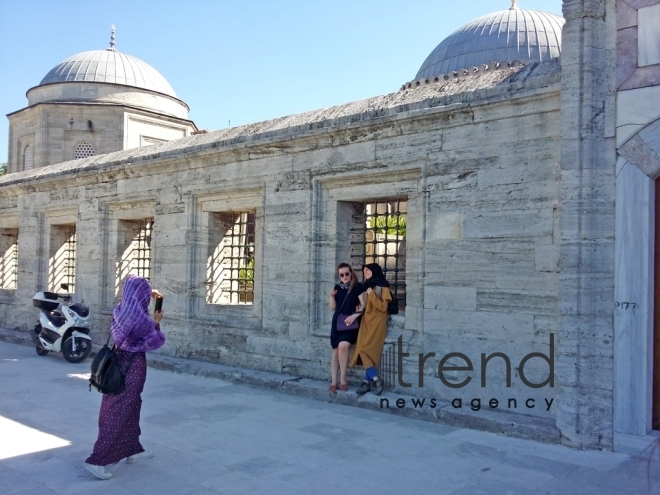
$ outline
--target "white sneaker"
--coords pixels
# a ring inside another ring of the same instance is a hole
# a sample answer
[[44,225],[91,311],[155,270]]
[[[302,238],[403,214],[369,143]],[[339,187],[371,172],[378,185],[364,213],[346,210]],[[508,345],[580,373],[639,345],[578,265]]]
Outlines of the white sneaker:
[[151,451],[146,450],[142,452],[128,457],[126,461],[127,464],[130,464],[149,459],[153,457],[154,453]]
[[103,466],[92,465],[84,462],[84,466],[88,471],[99,479],[103,480],[107,480],[113,477],[113,473],[107,472]]

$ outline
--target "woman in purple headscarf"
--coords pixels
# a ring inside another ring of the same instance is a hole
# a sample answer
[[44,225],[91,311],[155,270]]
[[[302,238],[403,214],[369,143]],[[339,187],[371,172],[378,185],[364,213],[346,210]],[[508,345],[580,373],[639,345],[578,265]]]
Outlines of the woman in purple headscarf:
[[125,389],[118,395],[103,394],[99,418],[99,434],[92,454],[85,462],[84,467],[99,479],[108,479],[112,477],[112,473],[107,472],[104,467],[118,462],[126,457],[128,464],[151,458],[153,453],[144,449],[139,441],[140,431],[139,423],[142,400],[140,396],[146,379],[146,361],[145,352],[159,349],[165,343],[165,336],[160,330],[160,322],[165,314],[161,311],[154,313],[153,319],[149,316],[148,309],[151,298],[163,297],[157,291],[152,289],[148,281],[142,277],[128,276],[124,283],[121,301],[114,310],[110,332],[116,346],[115,351],[119,365],[125,376]]

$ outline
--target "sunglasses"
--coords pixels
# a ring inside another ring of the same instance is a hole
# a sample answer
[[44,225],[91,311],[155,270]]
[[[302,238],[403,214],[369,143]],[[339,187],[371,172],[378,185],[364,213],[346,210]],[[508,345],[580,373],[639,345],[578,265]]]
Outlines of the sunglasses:
[[347,277],[351,275],[351,273],[349,272],[345,272],[343,273],[339,273],[339,276],[343,278],[343,277]]

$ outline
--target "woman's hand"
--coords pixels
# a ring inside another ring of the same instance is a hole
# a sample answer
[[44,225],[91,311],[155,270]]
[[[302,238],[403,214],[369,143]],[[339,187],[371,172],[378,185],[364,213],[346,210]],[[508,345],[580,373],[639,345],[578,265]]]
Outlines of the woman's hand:
[[164,315],[164,313],[162,310],[158,312],[154,312],[153,319],[155,322],[159,324],[162,320]]
[[330,292],[330,297],[333,297],[334,299],[334,297],[337,293],[337,291],[338,290],[334,289]]
[[360,303],[357,304],[355,311],[357,313],[362,313],[364,310],[363,305]]
[[370,294],[374,292],[372,288],[368,288],[366,291],[367,294]]
[[346,325],[350,325],[357,319],[358,315],[353,314],[345,318],[344,322]]
[[154,289],[152,289],[151,296],[154,300],[159,298],[163,298],[163,296],[158,290]]

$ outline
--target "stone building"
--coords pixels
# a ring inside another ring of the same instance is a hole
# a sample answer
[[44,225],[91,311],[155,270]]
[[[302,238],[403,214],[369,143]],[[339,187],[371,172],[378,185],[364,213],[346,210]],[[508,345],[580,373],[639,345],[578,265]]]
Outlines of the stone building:
[[[79,93],[74,81],[56,79],[52,100],[37,100],[36,95],[51,95],[49,86],[33,88],[29,107],[11,116],[10,174],[0,179],[1,274],[0,326],[26,332],[36,318],[29,300],[35,292],[68,280],[93,309],[96,338],[103,338],[125,274],[145,274],[167,297],[166,354],[312,378],[328,377],[330,313],[326,305],[338,262],[378,261],[386,267],[402,310],[391,320],[388,342],[402,341],[402,382],[394,381],[398,393],[438,399],[435,416],[459,424],[498,424],[501,431],[584,448],[611,449],[643,437],[652,429],[660,404],[653,377],[660,371],[659,353],[654,350],[656,219],[655,179],[660,175],[660,0],[564,0],[563,18],[513,7],[484,17],[458,30],[434,50],[413,80],[394,93],[334,107],[189,137],[195,126],[183,114],[156,104],[147,110],[141,95],[167,95],[167,105],[176,103],[172,94],[125,79],[121,87],[139,94],[140,105],[106,101],[104,85],[86,78],[92,98],[61,106],[58,95]],[[145,147],[128,133],[124,111],[186,128],[183,138]],[[105,115],[114,115],[103,130],[103,146],[96,141],[95,155],[68,162],[77,139],[89,141]],[[59,132],[44,137],[33,119],[49,117],[50,104],[58,108]],[[480,412],[453,408],[453,398],[482,400]],[[483,377],[482,354],[504,353],[510,362],[510,387],[505,356],[492,356]],[[32,170],[25,170],[25,150],[33,138]],[[98,97],[104,104],[95,118],[87,117]],[[467,357],[473,369],[438,371],[439,365],[468,368]],[[80,113],[69,132],[67,111]],[[486,405],[493,397],[500,402],[497,410]]]
[[119,52],[115,48],[114,27],[109,49],[84,52],[70,57],[50,70],[38,85],[27,91],[28,107],[9,114],[9,145],[8,172],[18,172],[80,158],[159,143],[188,136],[197,130],[193,122],[187,119],[189,108],[176,94],[165,78],[151,66],[136,58]]

